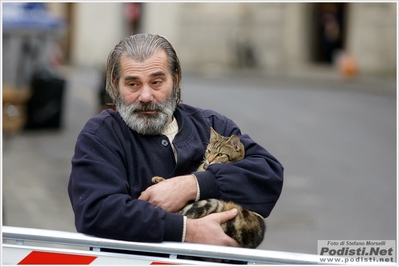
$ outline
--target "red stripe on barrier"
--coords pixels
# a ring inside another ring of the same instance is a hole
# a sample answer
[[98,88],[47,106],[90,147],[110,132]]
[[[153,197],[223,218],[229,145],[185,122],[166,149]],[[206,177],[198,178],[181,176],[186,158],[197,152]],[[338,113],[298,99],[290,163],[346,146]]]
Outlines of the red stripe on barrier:
[[77,255],[58,253],[33,251],[26,256],[23,260],[18,263],[18,265],[37,264],[55,264],[53,265],[62,264],[89,264],[94,261],[97,257],[93,256],[89,256]]
[[161,262],[151,262],[150,266],[151,265],[178,265],[174,263]]

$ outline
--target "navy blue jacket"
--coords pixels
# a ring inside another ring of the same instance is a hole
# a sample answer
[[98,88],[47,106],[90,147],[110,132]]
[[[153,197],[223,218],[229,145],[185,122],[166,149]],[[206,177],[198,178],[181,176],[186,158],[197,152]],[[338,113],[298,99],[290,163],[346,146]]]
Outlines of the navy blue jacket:
[[[152,176],[171,177],[193,173],[196,175],[200,188],[200,199],[215,198],[233,201],[266,217],[269,215],[281,193],[283,180],[283,167],[272,155],[246,135],[242,135],[236,124],[229,119],[213,111],[196,108],[180,103],[174,114],[179,126],[179,130],[173,142],[179,158],[176,163],[168,138],[162,135],[154,136],[143,136],[131,130],[117,112],[110,110],[104,111],[88,121],[78,137],[72,162],[72,168],[68,188],[68,192],[75,215],[75,224],[78,232],[106,238],[145,242],[182,241],[183,217],[155,207],[146,201],[138,200],[141,192],[151,185]],[[222,135],[227,136],[234,134],[238,135],[245,148],[246,158],[236,163],[210,165],[206,172],[195,172],[202,160],[209,139],[211,126]]]

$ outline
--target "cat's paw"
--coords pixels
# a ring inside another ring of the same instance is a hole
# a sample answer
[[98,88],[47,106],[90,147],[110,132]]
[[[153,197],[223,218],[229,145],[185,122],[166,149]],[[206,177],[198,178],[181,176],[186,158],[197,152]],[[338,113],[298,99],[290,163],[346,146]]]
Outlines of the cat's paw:
[[158,176],[154,176],[151,181],[152,181],[153,184],[156,184],[165,180],[163,177]]

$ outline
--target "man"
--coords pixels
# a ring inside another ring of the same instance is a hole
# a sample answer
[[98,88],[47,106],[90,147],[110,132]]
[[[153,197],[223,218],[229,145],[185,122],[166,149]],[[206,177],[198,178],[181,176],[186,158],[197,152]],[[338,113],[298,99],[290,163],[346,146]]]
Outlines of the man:
[[[116,105],[116,111],[106,110],[89,120],[78,137],[72,162],[72,170],[68,190],[75,216],[75,223],[77,231],[101,237],[125,240],[150,242],[177,241],[232,246],[238,246],[237,242],[224,233],[220,224],[235,217],[237,211],[233,210],[212,214],[200,219],[190,219],[174,213],[191,201],[212,198],[230,200],[258,213],[265,217],[269,215],[281,193],[283,177],[283,168],[277,160],[247,135],[242,135],[238,127],[229,119],[211,110],[204,110],[180,103],[181,68],[177,55],[169,42],[161,36],[148,34],[138,34],[125,38],[114,49],[108,58],[106,88]],[[195,172],[203,158],[210,134],[210,126],[223,136],[238,135],[246,150],[246,157],[239,162],[227,164],[213,164],[204,172]],[[161,176],[169,179],[155,185],[150,184],[152,176]]]

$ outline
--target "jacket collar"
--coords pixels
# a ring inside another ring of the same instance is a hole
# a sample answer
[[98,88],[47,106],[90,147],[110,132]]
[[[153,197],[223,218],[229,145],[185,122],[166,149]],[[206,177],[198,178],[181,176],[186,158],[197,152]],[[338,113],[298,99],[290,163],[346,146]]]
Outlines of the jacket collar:
[[187,114],[183,111],[184,107],[184,104],[179,104],[176,109],[174,113],[174,115],[178,124],[179,129],[175,139],[176,142],[184,142],[189,141],[193,134],[194,130],[191,124]]

